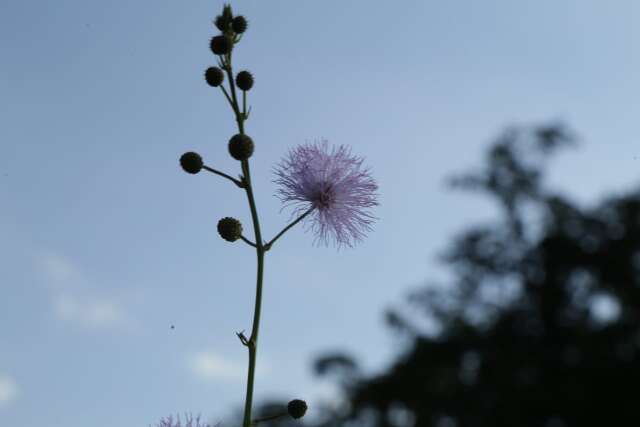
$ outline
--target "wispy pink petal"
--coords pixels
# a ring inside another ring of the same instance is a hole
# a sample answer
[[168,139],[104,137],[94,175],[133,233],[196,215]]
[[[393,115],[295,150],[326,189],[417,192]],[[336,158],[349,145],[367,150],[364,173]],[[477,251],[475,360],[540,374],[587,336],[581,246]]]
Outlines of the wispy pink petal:
[[167,418],[162,418],[158,424],[156,424],[156,427],[212,427],[212,425],[205,423],[201,423],[199,414],[196,418],[189,414],[185,414],[185,423],[182,425],[179,414],[175,420],[170,414]]
[[369,169],[362,166],[363,159],[352,155],[350,149],[343,145],[329,149],[327,142],[302,145],[291,150],[275,169],[277,178],[274,182],[280,186],[276,194],[285,205],[294,207],[294,216],[300,215],[313,207],[313,211],[305,220],[311,227],[316,236],[316,241],[327,245],[332,239],[339,247],[343,245],[351,246],[365,237],[375,219],[370,210],[374,206],[378,205],[377,196],[378,185],[371,176]]

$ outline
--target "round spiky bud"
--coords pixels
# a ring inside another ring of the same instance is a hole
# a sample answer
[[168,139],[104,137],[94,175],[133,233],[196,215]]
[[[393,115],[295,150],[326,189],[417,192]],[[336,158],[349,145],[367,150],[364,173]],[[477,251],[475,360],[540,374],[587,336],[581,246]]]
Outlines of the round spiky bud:
[[184,171],[191,174],[197,174],[201,170],[203,166],[203,162],[202,158],[198,153],[192,152],[185,152],[180,158],[180,164]]
[[298,419],[304,416],[308,408],[306,402],[298,399],[294,399],[288,403],[287,410],[290,416],[295,419]]
[[217,87],[221,85],[224,80],[224,73],[220,68],[216,67],[209,67],[205,72],[205,79],[208,84],[213,87]]
[[222,15],[218,15],[215,20],[214,22],[216,27],[222,32],[226,32],[228,28],[230,23],[228,19],[224,16]]
[[233,19],[232,24],[232,28],[235,33],[240,34],[245,32],[248,26],[247,20],[242,16],[238,16]]
[[210,42],[210,48],[213,53],[217,55],[223,55],[227,54],[231,51],[233,46],[233,42],[228,37],[223,35],[219,35],[212,38]]
[[228,147],[230,155],[235,159],[240,161],[247,160],[253,154],[254,148],[254,144],[252,140],[249,136],[242,134],[236,134],[230,139]]
[[218,232],[222,238],[230,242],[233,242],[239,239],[242,235],[242,227],[241,223],[237,219],[230,217],[225,217],[218,221],[217,228]]
[[251,89],[254,83],[254,80],[252,74],[248,71],[245,70],[238,73],[236,77],[236,83],[239,88],[244,91],[247,91]]

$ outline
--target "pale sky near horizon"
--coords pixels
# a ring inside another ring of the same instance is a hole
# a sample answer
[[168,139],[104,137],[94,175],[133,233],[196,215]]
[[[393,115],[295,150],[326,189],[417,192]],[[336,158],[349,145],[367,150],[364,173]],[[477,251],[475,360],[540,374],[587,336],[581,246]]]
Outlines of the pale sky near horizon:
[[[226,141],[234,132],[233,118],[220,92],[205,85],[203,70],[216,63],[207,43],[216,32],[210,21],[222,10],[222,1],[4,0],[0,3],[0,338],[0,426],[145,427],[172,413],[196,412],[213,421],[225,419],[244,397],[246,354],[234,332],[252,327],[255,257],[249,246],[221,241],[214,228],[219,217],[236,216],[249,228],[250,218],[244,194],[222,179],[204,174],[190,177],[179,169],[178,158],[184,151],[199,151],[209,164],[237,176],[238,164],[227,155]],[[268,254],[256,393],[258,397],[304,398],[312,407],[333,394],[330,385],[314,380],[310,367],[314,356],[333,349],[349,350],[370,372],[385,366],[399,346],[383,323],[383,309],[402,304],[404,294],[430,278],[447,277],[436,257],[456,231],[496,213],[487,200],[448,190],[443,183],[447,176],[480,165],[485,148],[507,125],[563,121],[581,137],[579,148],[561,153],[552,164],[549,182],[586,204],[639,183],[640,3],[633,0],[445,1],[231,1],[235,12],[246,16],[250,27],[234,55],[235,70],[250,69],[256,80],[248,98],[253,110],[246,129],[257,144],[251,167],[265,236],[277,234],[289,217],[276,199],[271,168],[291,146],[321,138],[353,146],[353,152],[365,158],[380,186],[379,220],[363,245],[345,250],[312,246],[313,237],[296,227]]]

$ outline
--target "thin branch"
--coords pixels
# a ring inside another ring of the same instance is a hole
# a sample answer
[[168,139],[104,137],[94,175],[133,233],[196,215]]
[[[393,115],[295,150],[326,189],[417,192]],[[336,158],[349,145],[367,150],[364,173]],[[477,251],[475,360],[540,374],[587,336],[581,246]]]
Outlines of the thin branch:
[[230,105],[234,111],[235,113],[235,110],[233,102],[224,86],[222,84],[218,87],[220,87],[223,93],[228,101]]
[[232,177],[222,172],[204,165],[203,164],[203,169],[228,179],[230,180],[240,188],[244,188],[244,184],[243,182]]
[[237,332],[236,334],[244,346],[249,346],[249,342],[248,340],[244,334],[244,330],[241,332]]
[[267,416],[259,418],[256,419],[251,422],[251,425],[254,426],[261,422],[275,419],[288,415],[288,412],[283,412],[283,413]]
[[248,118],[247,117],[246,108],[246,91],[243,91],[243,110],[242,114],[244,119]]
[[241,235],[240,237],[244,242],[253,247],[256,248],[256,244],[252,242],[243,236]]
[[265,244],[265,250],[269,250],[274,243],[286,232],[291,228],[294,226],[308,215],[316,208],[312,207],[304,213],[291,223],[287,226],[279,233],[272,240]]
[[[243,175],[242,181],[249,203],[255,236],[255,246],[257,257],[257,266],[256,293],[252,328],[250,337],[246,340],[249,356],[246,394],[244,408],[243,427],[252,427],[251,417],[253,398],[259,327],[261,310],[264,269],[264,257],[265,253],[253,190],[248,160],[243,160],[241,164]],[[235,114],[239,133],[244,135],[244,121],[247,118],[240,111],[236,94],[231,63],[232,51],[227,54],[225,68],[230,87],[231,97],[224,89],[223,91]]]

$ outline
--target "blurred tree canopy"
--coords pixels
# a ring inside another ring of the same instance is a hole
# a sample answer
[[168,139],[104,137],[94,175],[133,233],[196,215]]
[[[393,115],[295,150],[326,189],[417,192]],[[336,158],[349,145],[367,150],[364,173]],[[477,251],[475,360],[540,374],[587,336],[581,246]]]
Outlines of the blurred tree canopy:
[[[636,391],[640,388],[640,191],[606,199],[596,207],[582,208],[544,185],[543,174],[547,159],[560,148],[574,144],[575,137],[560,124],[509,129],[497,139],[488,152],[483,169],[451,179],[453,187],[484,193],[498,204],[501,214],[495,222],[473,226],[458,235],[442,258],[453,274],[451,283],[431,283],[411,294],[405,311],[389,311],[386,317],[393,330],[407,342],[406,349],[382,374],[366,375],[359,371],[353,359],[343,354],[329,354],[316,361],[316,372],[321,375],[335,374],[346,397],[346,403],[318,422],[323,426],[365,425],[369,426],[508,427],[537,426],[546,427],[640,425]],[[604,167],[593,173],[607,173]]]

